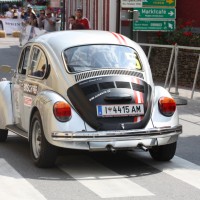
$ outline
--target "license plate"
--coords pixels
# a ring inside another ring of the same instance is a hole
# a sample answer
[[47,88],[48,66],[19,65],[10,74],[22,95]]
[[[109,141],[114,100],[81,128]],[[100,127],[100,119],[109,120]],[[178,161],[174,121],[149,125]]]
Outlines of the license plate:
[[144,105],[142,104],[125,104],[121,105],[98,105],[96,106],[97,112],[97,116],[100,117],[114,117],[131,116],[135,116],[144,115]]

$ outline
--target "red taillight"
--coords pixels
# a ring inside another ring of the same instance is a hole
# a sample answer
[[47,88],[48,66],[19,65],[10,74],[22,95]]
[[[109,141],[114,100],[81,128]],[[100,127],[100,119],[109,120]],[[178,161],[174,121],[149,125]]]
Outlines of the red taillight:
[[164,115],[168,117],[172,116],[174,113],[176,109],[176,103],[174,99],[167,97],[162,97],[160,98],[158,103],[160,112]]
[[70,105],[65,102],[59,102],[61,101],[57,102],[54,104],[53,111],[56,118],[57,119],[62,122],[66,122],[66,121],[70,120],[72,114],[71,113],[71,109]]

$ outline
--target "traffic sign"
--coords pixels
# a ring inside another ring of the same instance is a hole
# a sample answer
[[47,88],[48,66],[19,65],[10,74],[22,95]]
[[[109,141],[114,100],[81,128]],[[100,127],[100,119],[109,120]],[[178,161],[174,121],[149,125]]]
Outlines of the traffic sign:
[[142,1],[144,0],[121,0],[121,7],[124,8],[129,8],[138,7],[142,7]]
[[175,20],[168,21],[150,20],[140,20],[138,21],[134,21],[133,24],[133,31],[174,31],[175,29]]
[[149,6],[147,7],[151,6],[164,7],[175,7],[176,5],[176,0],[143,0],[143,6]]
[[133,10],[138,10],[139,14],[139,18],[142,19],[148,19],[146,18],[151,19],[153,18],[157,19],[161,18],[168,19],[175,19],[176,17],[176,9],[174,8],[136,8]]

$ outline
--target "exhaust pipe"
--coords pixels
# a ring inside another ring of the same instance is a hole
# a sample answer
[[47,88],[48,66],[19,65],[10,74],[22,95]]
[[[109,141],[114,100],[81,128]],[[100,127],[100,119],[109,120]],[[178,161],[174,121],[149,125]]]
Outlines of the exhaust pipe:
[[113,152],[111,153],[116,153],[116,149],[111,145],[107,145],[106,147],[108,151]]
[[148,148],[144,145],[141,143],[140,144],[139,143],[137,147],[142,150],[146,152],[148,151]]

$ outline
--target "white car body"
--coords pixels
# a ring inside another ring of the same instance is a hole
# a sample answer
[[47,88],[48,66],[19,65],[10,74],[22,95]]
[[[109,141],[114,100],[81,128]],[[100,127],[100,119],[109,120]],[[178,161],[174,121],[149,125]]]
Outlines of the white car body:
[[[152,155],[153,148],[161,146],[167,148],[174,149],[173,155],[168,155],[168,158],[154,158],[160,160],[168,160],[172,158],[175,152],[175,147],[170,147],[170,144],[175,145],[179,135],[182,131],[182,127],[179,123],[177,109],[169,116],[164,115],[160,110],[158,101],[162,97],[172,98],[170,94],[166,89],[154,85],[150,68],[146,55],[139,45],[126,37],[119,34],[103,31],[81,30],[83,31],[63,31],[45,34],[35,38],[28,42],[23,48],[17,66],[16,72],[11,81],[0,81],[0,134],[4,135],[10,130],[26,138],[31,141],[32,157],[37,166],[41,167],[50,166],[55,162],[55,158],[49,161],[48,154],[41,155],[44,147],[47,143],[50,152],[55,151],[57,147],[95,151],[104,151],[127,150],[136,148],[149,149]],[[69,105],[71,112],[69,119],[59,121],[55,116],[54,107],[56,102],[64,102]],[[112,64],[108,67],[109,58],[115,60],[119,60],[119,56],[123,56],[119,63],[128,60],[130,67]],[[102,62],[96,66],[93,61],[92,54],[95,50],[100,56],[98,61]],[[45,67],[45,72],[36,72],[35,70],[41,68],[43,63]],[[107,66],[101,66],[105,59]],[[137,113],[133,113],[135,108],[138,108]],[[8,136],[2,137],[1,140],[5,140]],[[41,128],[37,128],[38,123]],[[93,65],[89,66],[90,61]],[[75,62],[76,64],[69,63]]]

